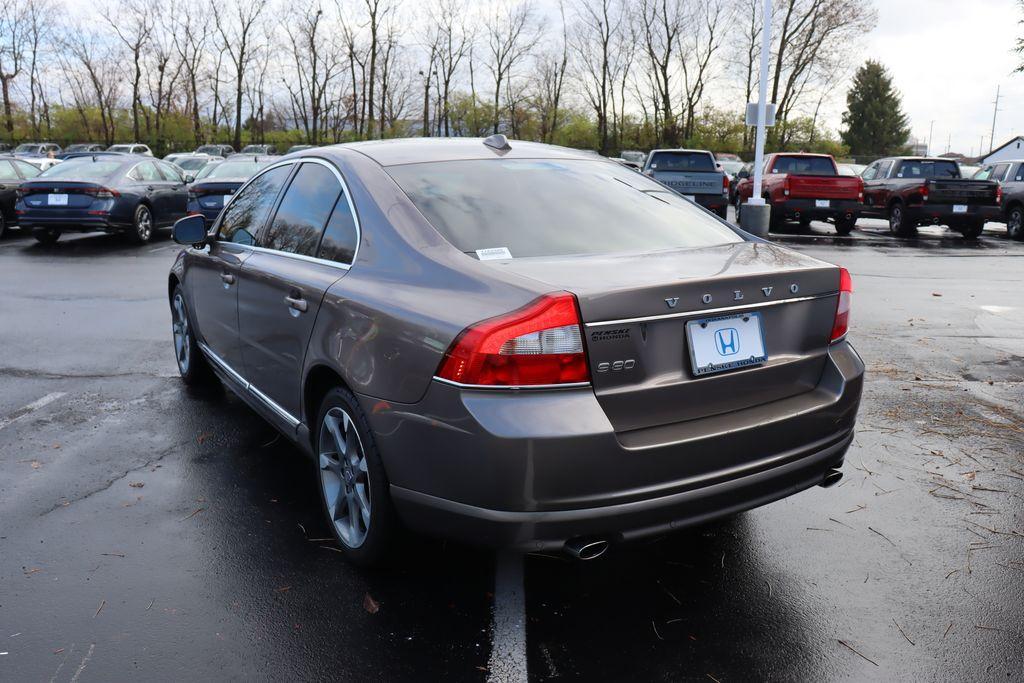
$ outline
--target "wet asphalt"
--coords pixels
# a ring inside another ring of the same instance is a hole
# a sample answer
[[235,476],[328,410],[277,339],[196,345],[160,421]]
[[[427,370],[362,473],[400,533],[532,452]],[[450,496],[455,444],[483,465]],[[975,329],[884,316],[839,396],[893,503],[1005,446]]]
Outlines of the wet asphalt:
[[[178,248],[164,238],[142,248],[102,235],[66,236],[52,249],[12,232],[0,242],[0,681],[50,681],[298,679],[390,681],[524,679],[523,665],[497,667],[491,651],[504,652],[508,630],[493,618],[518,609],[496,585],[493,553],[416,537],[391,569],[371,573],[350,568],[327,538],[310,464],[230,393],[191,393],[176,379],[164,278]],[[974,245],[938,228],[923,229],[918,240],[895,240],[880,222],[864,221],[852,237],[840,239],[824,224],[774,239],[852,270],[856,287],[852,339],[869,368],[858,432],[838,487],[812,490],[727,520],[644,544],[613,549],[600,560],[580,564],[555,557],[526,557],[517,601],[525,595],[525,661],[530,680],[1020,680],[1024,673],[1024,243],[1011,242],[996,224]]]

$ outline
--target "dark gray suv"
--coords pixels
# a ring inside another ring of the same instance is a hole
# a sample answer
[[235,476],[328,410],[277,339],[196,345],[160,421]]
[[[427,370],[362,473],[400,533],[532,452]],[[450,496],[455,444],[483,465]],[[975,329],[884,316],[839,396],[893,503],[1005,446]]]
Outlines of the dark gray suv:
[[834,484],[853,435],[865,366],[846,338],[852,288],[847,271],[741,233],[650,179],[612,162],[560,148],[494,138],[369,142],[307,150],[263,169],[235,193],[208,233],[200,216],[179,220],[174,239],[186,245],[171,270],[168,285],[178,366],[187,384],[219,379],[313,458],[325,514],[345,553],[356,562],[375,563],[394,545],[399,524],[430,534],[528,551],[562,550],[583,559],[600,555],[609,544],[662,533],[767,503],[812,486]]

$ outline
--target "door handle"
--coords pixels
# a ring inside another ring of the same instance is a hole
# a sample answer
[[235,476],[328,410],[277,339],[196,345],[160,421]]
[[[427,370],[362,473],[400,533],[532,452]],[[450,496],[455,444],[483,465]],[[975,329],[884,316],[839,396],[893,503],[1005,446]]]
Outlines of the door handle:
[[147,191],[154,191],[155,189],[155,187],[151,185],[146,187]]
[[222,272],[220,276],[222,281],[229,286],[235,282],[235,277],[233,274]]
[[298,312],[303,313],[308,310],[308,305],[306,300],[300,297],[285,296],[284,300],[289,306],[291,308]]

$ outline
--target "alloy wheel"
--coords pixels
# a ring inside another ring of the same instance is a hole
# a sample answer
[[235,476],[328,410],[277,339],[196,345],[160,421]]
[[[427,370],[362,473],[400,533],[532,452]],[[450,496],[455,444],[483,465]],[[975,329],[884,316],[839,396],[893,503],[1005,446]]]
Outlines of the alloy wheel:
[[890,213],[890,231],[895,234],[900,234],[902,231],[902,210],[900,206],[896,205],[891,208]]
[[371,523],[370,483],[368,467],[361,441],[352,418],[341,408],[335,407],[330,409],[324,417],[320,428],[318,456],[321,483],[324,499],[338,538],[349,548],[359,548],[365,540]]
[[189,324],[182,295],[178,292],[174,297],[172,311],[172,328],[176,358],[180,373],[184,375],[188,373],[190,360]]
[[139,240],[144,242],[149,240],[152,230],[152,219],[151,214],[146,207],[142,206],[137,210],[136,223],[136,230]]
[[1024,238],[1024,210],[1016,208],[1010,213],[1007,222],[1007,227],[1008,233],[1011,238],[1018,239]]

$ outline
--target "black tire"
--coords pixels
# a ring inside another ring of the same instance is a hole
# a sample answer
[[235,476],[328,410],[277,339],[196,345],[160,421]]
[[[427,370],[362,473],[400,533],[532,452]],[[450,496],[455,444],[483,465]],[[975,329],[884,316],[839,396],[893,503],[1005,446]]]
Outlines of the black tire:
[[1024,207],[1015,204],[1008,213],[1006,219],[1008,236],[1013,239],[1018,240],[1024,240]]
[[180,375],[185,384],[191,386],[209,386],[216,385],[218,381],[196,341],[194,334],[194,329],[181,286],[177,285],[172,294],[170,302],[172,318],[172,331],[176,360]]
[[855,216],[848,219],[844,217],[835,219],[835,227],[837,234],[844,236],[848,235],[855,229],[857,220]]
[[155,229],[152,212],[146,204],[139,204],[136,208],[133,220],[132,229],[128,232],[128,236],[131,241],[140,245],[150,243]]
[[962,225],[959,230],[963,236],[965,240],[975,240],[980,237],[984,229],[984,220],[976,220]]
[[6,221],[2,214],[0,214],[0,239],[2,239],[6,231]]
[[[401,528],[390,497],[389,485],[372,430],[354,395],[341,387],[330,390],[322,401],[315,426],[311,434],[318,489],[327,524],[342,551],[350,561],[361,566],[371,567],[385,564],[397,548]],[[349,456],[339,458],[340,443],[344,444]],[[358,448],[359,452],[353,457],[351,448]],[[368,511],[369,522],[365,522],[364,511]],[[338,491],[332,498],[331,493],[336,486]],[[357,515],[353,523],[353,510]]]
[[32,237],[42,244],[47,246],[55,244],[59,239],[61,235],[60,231],[54,228],[43,228],[41,229],[34,229],[31,231]]
[[892,234],[902,237],[908,237],[916,234],[916,227],[909,222],[905,214],[905,209],[901,203],[895,202],[889,208],[888,214],[890,230]]

